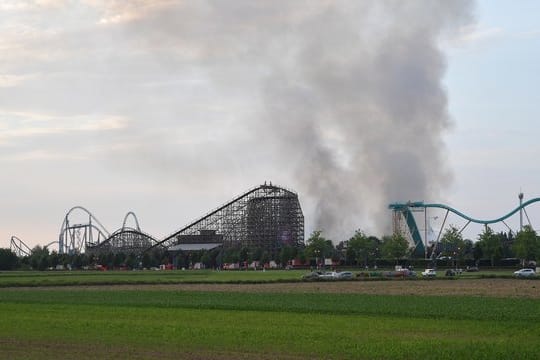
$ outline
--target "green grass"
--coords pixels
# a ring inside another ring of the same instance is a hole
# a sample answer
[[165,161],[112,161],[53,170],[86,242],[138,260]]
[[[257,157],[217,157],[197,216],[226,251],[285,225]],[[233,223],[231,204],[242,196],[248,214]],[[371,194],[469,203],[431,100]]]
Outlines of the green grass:
[[42,272],[34,271],[0,272],[0,287],[23,286],[45,286],[119,284],[162,284],[185,283],[250,283],[292,281],[300,281],[302,276],[306,271],[297,270],[285,271],[219,271],[206,270],[194,271],[179,271],[107,271],[103,272],[95,271],[48,271]]
[[[132,284],[163,284],[186,283],[251,283],[274,282],[295,282],[300,281],[303,274],[308,272],[304,270],[296,270],[248,271],[216,271],[208,270],[186,271],[107,271],[103,272],[93,271],[24,271],[0,272],[0,287],[35,286],[97,285]],[[498,270],[496,271],[486,271],[471,273],[464,273],[456,278],[462,279],[485,278],[513,278],[512,270]],[[444,276],[444,269],[439,269],[436,279],[451,279]],[[420,274],[421,270],[418,270],[418,280],[423,280]],[[377,280],[376,277],[362,280]],[[355,273],[360,272],[356,269]]]
[[0,348],[5,358],[184,358],[263,358],[406,359],[492,359],[505,358],[536,359],[540,350],[540,328],[535,324],[540,315],[540,302],[536,300],[468,297],[382,296],[351,294],[270,294],[163,291],[23,290],[11,289],[0,291]]

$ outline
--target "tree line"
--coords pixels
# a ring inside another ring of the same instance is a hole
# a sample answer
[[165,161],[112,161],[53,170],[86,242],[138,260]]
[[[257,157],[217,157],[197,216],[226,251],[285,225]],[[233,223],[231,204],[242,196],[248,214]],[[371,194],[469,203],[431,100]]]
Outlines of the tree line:
[[[260,248],[236,248],[195,251],[172,254],[163,249],[157,248],[139,255],[128,253],[76,254],[59,254],[55,251],[50,252],[46,247],[35,246],[30,256],[19,258],[9,249],[0,249],[0,270],[27,269],[43,270],[57,267],[80,269],[94,266],[98,264],[111,268],[150,268],[165,264],[172,264],[179,268],[192,266],[196,263],[201,263],[208,268],[220,267],[227,263],[249,264],[255,261],[265,265],[272,261],[285,268],[294,259],[300,264],[309,266],[323,264],[325,259],[332,259],[333,263],[341,265],[371,267],[384,260],[386,264],[418,258],[406,239],[400,234],[384,236],[380,239],[375,236],[368,236],[362,230],[357,230],[352,237],[335,245],[331,240],[324,237],[322,231],[316,230],[308,238],[304,247],[285,246],[275,252]],[[480,260],[488,261],[491,266],[498,264],[502,259],[518,258],[523,266],[540,258],[540,238],[531,226],[526,226],[515,235],[511,231],[496,233],[487,225],[475,240],[464,239],[460,231],[454,226],[450,226],[436,243],[430,245],[427,249],[427,257],[433,259],[446,259],[458,262],[473,262],[477,265]]]
[[18,257],[9,249],[0,249],[0,270],[30,269],[37,270],[58,269],[56,268],[70,269],[81,269],[94,267],[98,264],[111,269],[116,268],[127,268],[131,269],[141,267],[156,267],[164,262],[168,263],[169,259],[167,251],[159,249],[154,249],[141,255],[138,255],[130,253],[112,252],[96,254],[87,253],[60,254],[55,251],[51,251],[46,247],[37,246],[32,249],[30,256]]

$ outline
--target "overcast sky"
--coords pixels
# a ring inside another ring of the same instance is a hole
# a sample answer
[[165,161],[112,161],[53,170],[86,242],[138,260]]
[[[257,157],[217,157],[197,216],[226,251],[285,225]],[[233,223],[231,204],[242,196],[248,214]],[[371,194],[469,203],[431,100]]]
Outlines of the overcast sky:
[[[32,246],[57,240],[64,214],[76,204],[87,208],[112,232],[121,226],[124,214],[134,210],[144,231],[161,238],[247,190],[268,181],[298,191],[306,219],[306,238],[313,229],[322,228],[336,243],[347,238],[358,228],[379,236],[388,231],[391,215],[385,204],[392,201],[420,200],[446,203],[478,219],[497,218],[515,207],[520,189],[529,198],[540,196],[538,128],[540,96],[540,3],[536,1],[332,1],[149,1],[62,0],[0,1],[0,247],[7,247],[13,234]],[[532,208],[527,212],[536,228],[535,217],[540,212]],[[444,214],[434,213],[433,225],[439,224]],[[466,236],[472,237],[481,230],[473,227]],[[460,227],[459,218],[449,220]],[[515,218],[508,225],[518,226]]]

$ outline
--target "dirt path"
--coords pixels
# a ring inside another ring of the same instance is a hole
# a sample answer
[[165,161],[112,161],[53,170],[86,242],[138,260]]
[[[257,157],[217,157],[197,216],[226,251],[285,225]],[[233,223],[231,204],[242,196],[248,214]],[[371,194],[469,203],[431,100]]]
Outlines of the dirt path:
[[501,297],[519,297],[540,299],[540,281],[530,280],[502,279],[468,279],[466,280],[400,281],[366,281],[332,282],[280,283],[258,284],[196,284],[120,285],[83,286],[42,287],[24,288],[37,290],[58,289],[67,290],[71,289],[84,290],[148,290],[193,291],[276,292],[319,293],[350,293],[388,295],[427,295],[442,296],[455,295]]

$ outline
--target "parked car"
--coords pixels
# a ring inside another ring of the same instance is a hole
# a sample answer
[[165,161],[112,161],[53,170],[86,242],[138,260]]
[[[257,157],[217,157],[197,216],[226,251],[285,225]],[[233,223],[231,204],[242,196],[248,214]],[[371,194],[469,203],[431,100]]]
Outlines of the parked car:
[[302,276],[303,281],[304,280],[339,280],[352,279],[353,277],[353,273],[348,271],[340,272],[331,272],[313,271]]
[[345,271],[343,272],[339,272],[335,273],[337,279],[352,279],[353,277],[353,273],[349,271]]
[[457,274],[455,270],[451,269],[447,269],[445,273],[445,276],[450,277],[456,276]]
[[332,280],[337,279],[337,274],[339,273],[333,272],[325,272],[319,276],[319,279],[326,280]]
[[404,278],[409,277],[415,277],[417,276],[416,272],[413,271],[409,269],[402,268],[393,272],[390,272],[388,276],[396,277],[400,277]]
[[532,269],[528,268],[524,268],[514,272],[514,276],[519,277],[535,277],[536,275],[535,271]]
[[309,273],[308,273],[302,276],[302,279],[305,280],[318,280],[322,274],[322,272],[318,271],[314,271]]
[[436,277],[436,270],[434,269],[426,269],[421,273],[423,277]]
[[466,271],[467,272],[478,272],[479,270],[480,269],[476,266],[472,266],[472,267],[467,266]]

